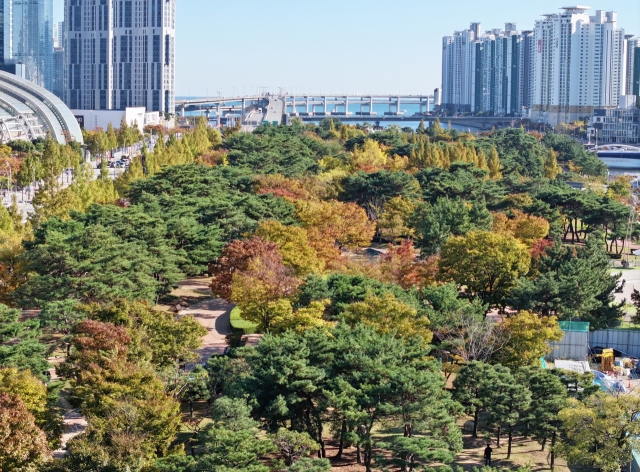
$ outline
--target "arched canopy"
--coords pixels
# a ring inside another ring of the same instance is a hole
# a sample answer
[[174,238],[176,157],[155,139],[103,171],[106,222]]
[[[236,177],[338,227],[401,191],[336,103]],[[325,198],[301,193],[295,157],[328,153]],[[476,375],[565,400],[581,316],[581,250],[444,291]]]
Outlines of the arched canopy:
[[36,115],[42,123],[46,131],[61,144],[66,143],[67,133],[72,140],[83,143],[82,131],[75,117],[66,105],[52,93],[40,86],[15,75],[0,70],[0,107],[6,112],[14,116],[30,114]]

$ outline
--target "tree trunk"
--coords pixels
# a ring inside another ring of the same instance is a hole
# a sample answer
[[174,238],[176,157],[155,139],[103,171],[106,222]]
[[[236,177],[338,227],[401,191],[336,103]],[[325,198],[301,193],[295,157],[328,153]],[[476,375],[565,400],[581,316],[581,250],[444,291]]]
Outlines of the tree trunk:
[[362,456],[361,449],[359,444],[357,444],[356,447],[356,456],[357,464],[362,464]]
[[474,414],[473,430],[472,435],[473,437],[477,437],[478,421],[479,412],[479,408],[478,405],[475,409]]
[[498,427],[497,434],[497,448],[501,448],[500,443],[501,427]]
[[510,427],[508,435],[508,444],[507,459],[510,459],[512,447],[512,430]]
[[553,472],[554,469],[555,461],[555,448],[556,436],[557,434],[554,430],[551,441],[550,462],[550,468]]
[[548,439],[544,438],[541,446],[541,451],[544,451],[545,449],[546,444],[547,440]]
[[342,425],[340,435],[340,439],[338,452],[336,456],[337,459],[341,459],[344,447],[344,438],[346,434],[347,430],[347,424],[346,419],[342,419]]
[[67,343],[67,357],[69,357],[71,353],[71,343],[69,343],[71,342]]
[[194,413],[193,406],[193,401],[189,401],[190,411],[190,418],[193,419],[193,411]]
[[366,472],[372,472],[371,466],[372,458],[372,450],[371,445],[369,442],[365,448],[365,458],[364,456],[365,462],[365,466]]

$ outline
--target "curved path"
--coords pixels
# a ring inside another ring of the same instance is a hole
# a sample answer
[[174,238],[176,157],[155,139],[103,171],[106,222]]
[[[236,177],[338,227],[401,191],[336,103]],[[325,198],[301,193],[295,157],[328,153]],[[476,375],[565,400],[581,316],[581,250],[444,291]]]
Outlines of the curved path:
[[[200,363],[205,363],[211,355],[218,354],[223,354],[228,345],[225,337],[231,333],[230,318],[230,314],[234,306],[221,299],[215,299],[213,298],[204,300],[190,306],[186,309],[179,311],[177,315],[191,315],[203,326],[209,331],[203,338],[203,344],[199,352],[201,359]],[[181,290],[189,290],[202,293],[202,290],[208,290],[208,284],[203,281],[190,279],[179,284]]]
[[198,351],[201,357],[201,363],[205,363],[212,354],[223,354],[228,345],[225,337],[231,333],[230,320],[230,313],[234,306],[220,299],[208,299],[191,306],[187,309],[180,311],[178,315],[191,315],[203,326],[209,331],[203,338],[203,344],[200,350]]

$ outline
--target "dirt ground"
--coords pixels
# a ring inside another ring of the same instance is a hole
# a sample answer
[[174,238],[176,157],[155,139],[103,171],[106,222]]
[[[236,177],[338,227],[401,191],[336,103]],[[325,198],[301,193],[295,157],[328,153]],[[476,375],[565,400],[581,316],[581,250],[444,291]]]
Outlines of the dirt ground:
[[[549,451],[541,451],[540,444],[530,439],[518,437],[513,440],[511,459],[507,460],[507,438],[501,438],[501,447],[497,449],[495,437],[490,439],[493,451],[492,458],[492,466],[509,469],[515,469],[521,466],[530,466],[532,471],[539,471],[550,470],[549,463]],[[488,441],[479,432],[479,438],[474,438],[469,434],[465,434],[463,438],[464,449],[456,457],[453,465],[462,467],[465,471],[469,471],[476,467],[484,466],[483,453]],[[556,457],[555,472],[566,472],[570,470],[567,466],[565,461]]]

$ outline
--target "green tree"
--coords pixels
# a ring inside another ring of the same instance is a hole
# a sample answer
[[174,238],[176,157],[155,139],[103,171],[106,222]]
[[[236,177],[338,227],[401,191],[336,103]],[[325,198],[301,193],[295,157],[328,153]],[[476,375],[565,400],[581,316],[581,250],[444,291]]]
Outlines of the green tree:
[[292,431],[281,427],[273,437],[274,443],[284,458],[285,465],[290,466],[319,449],[319,445],[306,433],[301,433],[296,431]]
[[461,434],[459,428],[455,427],[454,413],[458,408],[444,389],[444,380],[439,371],[439,366],[425,359],[420,340],[399,340],[387,335],[379,335],[372,329],[359,324],[353,330],[340,324],[333,334],[336,340],[336,356],[333,363],[330,402],[339,411],[343,412],[346,422],[354,427],[351,437],[363,453],[363,464],[368,472],[372,471],[373,449],[376,444],[373,431],[381,424],[391,421],[399,422],[404,430],[404,435],[380,444],[385,454],[389,454],[390,459],[380,458],[381,464],[391,463],[407,467],[411,466],[432,467],[452,461],[454,455],[461,447]]
[[416,247],[421,249],[423,256],[425,256],[437,253],[442,245],[452,236],[459,236],[464,235],[473,229],[473,225],[471,221],[469,209],[462,200],[451,200],[447,198],[439,198],[436,203],[432,205],[428,203],[423,204],[418,207],[412,218],[412,225],[415,229],[417,237],[416,242]]
[[204,449],[202,455],[197,458],[199,470],[245,470],[253,472],[267,472],[271,469],[260,461],[266,455],[276,450],[272,441],[257,437],[259,423],[253,420],[250,415],[251,411],[244,400],[222,397],[213,404],[213,423],[205,428],[201,435]]
[[515,429],[526,419],[529,406],[531,402],[531,394],[525,385],[516,381],[508,368],[499,365],[494,367],[495,371],[497,375],[495,381],[492,385],[487,385],[488,389],[487,409],[490,414],[490,418],[489,422],[497,427],[497,443],[499,447],[501,433],[506,430],[508,437],[507,459],[511,458],[513,434]]
[[638,435],[640,435],[640,424],[637,420],[637,416],[640,412],[640,398],[634,395],[613,396],[602,391],[582,401],[570,399],[566,408],[558,413],[563,426],[562,441],[558,447],[559,456],[566,458],[569,464],[596,468],[605,472],[619,472],[632,461],[632,452],[636,445]]
[[461,404],[464,408],[466,413],[473,416],[473,436],[477,438],[478,421],[480,413],[486,409],[489,405],[490,399],[488,393],[490,390],[490,385],[497,381],[495,370],[490,364],[478,361],[472,361],[462,366],[453,383],[454,389],[452,393],[453,398]]
[[73,329],[77,323],[85,319],[86,315],[79,309],[78,302],[74,300],[64,300],[47,303],[43,308],[39,315],[40,323],[44,330],[56,334],[62,334],[61,342],[67,345],[67,355],[70,355],[71,345],[71,334]]
[[33,275],[16,293],[20,303],[26,306],[35,306],[51,301],[66,299],[93,302],[122,298],[155,301],[158,294],[167,293],[183,275],[177,265],[183,260],[179,253],[167,246],[168,242],[163,237],[166,229],[160,220],[143,213],[139,207],[136,212],[119,207],[93,205],[86,214],[74,214],[74,219],[62,222],[56,218],[51,218],[36,230],[32,241],[25,241],[26,252],[22,256],[27,268]]
[[189,406],[190,417],[193,418],[193,404],[195,401],[206,400],[210,399],[210,394],[208,384],[209,379],[207,371],[200,365],[198,365],[190,372],[185,386],[180,396],[181,400],[188,402]]
[[289,424],[296,430],[308,433],[317,443],[324,456],[323,421],[327,406],[325,390],[327,379],[327,355],[318,350],[327,348],[326,331],[307,330],[302,335],[290,330],[278,336],[266,335],[256,349],[243,349],[240,353],[251,369],[251,375],[245,379],[239,379],[242,383],[243,389],[256,404],[254,415],[259,418],[264,418],[267,428],[275,433],[282,425]]
[[482,231],[474,231],[465,236],[453,237],[442,247],[440,265],[440,278],[446,281],[453,280],[471,296],[479,298],[483,304],[502,305],[511,288],[515,285],[517,279],[528,272],[530,264],[530,256],[526,247],[515,238]]
[[585,247],[567,248],[558,242],[541,256],[536,263],[539,275],[531,278],[520,278],[510,294],[508,303],[515,309],[532,311],[542,316],[555,316],[560,320],[569,320],[577,316],[583,321],[589,322],[592,329],[606,329],[622,316],[622,304],[615,301],[614,296],[619,289],[621,274],[612,274],[608,257],[602,246],[602,241],[597,234],[591,234]]
[[556,446],[562,425],[558,415],[561,410],[566,406],[568,395],[567,390],[558,377],[548,370],[544,370],[539,367],[520,368],[516,375],[523,383],[527,384],[531,395],[531,402],[529,416],[529,427],[534,439],[542,444],[543,451],[548,441],[550,453],[550,466],[553,471],[555,463]]
[[21,370],[28,369],[41,379],[44,371],[48,369],[49,365],[46,359],[46,347],[38,341],[41,333],[38,319],[32,319],[21,321],[22,311],[17,309],[12,309],[4,305],[0,305],[0,367],[15,367]]

